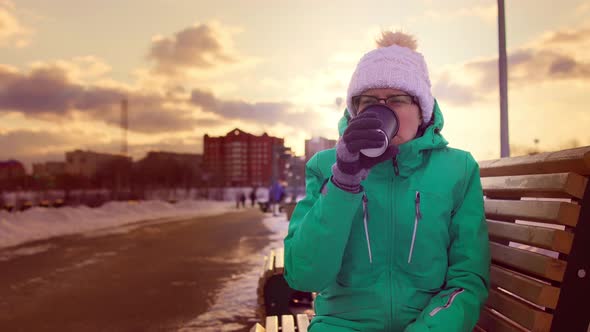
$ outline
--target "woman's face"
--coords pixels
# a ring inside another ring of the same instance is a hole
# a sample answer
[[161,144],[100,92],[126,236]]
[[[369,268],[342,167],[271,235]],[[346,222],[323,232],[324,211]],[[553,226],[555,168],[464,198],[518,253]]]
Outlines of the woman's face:
[[[391,144],[400,145],[414,139],[417,133],[418,128],[422,122],[422,118],[419,106],[415,103],[407,103],[399,102],[392,105],[386,105],[394,109],[399,120],[399,129],[397,135],[391,140]],[[386,88],[379,88],[377,89],[370,89],[363,92],[362,95],[367,96],[373,96],[381,99],[385,99],[394,95],[408,95],[407,93],[401,90]],[[363,110],[363,105],[359,105],[358,109],[359,115]],[[385,104],[384,100],[380,102]]]

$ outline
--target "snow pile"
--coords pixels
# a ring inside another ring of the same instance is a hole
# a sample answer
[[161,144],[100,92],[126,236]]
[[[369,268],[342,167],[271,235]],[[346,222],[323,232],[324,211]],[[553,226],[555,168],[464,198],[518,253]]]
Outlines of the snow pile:
[[129,202],[110,202],[98,208],[91,208],[83,206],[76,207],[50,208],[35,207],[23,212],[11,213],[4,211],[0,211],[0,248],[13,246],[27,242],[58,236],[95,231],[100,229],[111,228],[141,221],[169,218],[176,219],[186,217],[207,216],[224,213],[232,209],[233,204],[228,202],[201,200],[191,200],[189,201],[181,201],[175,204],[159,201]]

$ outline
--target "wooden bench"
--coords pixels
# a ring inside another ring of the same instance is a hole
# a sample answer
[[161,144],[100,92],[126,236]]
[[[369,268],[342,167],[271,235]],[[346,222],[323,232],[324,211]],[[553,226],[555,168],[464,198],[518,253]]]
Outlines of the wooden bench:
[[309,322],[309,317],[305,314],[299,314],[295,316],[289,315],[283,315],[279,317],[277,316],[270,316],[266,317],[264,327],[258,323],[251,328],[250,332],[296,332],[294,331],[303,332],[307,332],[310,321]]
[[[590,190],[588,186],[590,171],[590,146],[580,148],[527,156],[507,158],[479,162],[492,259],[490,295],[474,331],[505,332],[526,331],[577,332],[590,332]],[[261,278],[258,296],[274,303],[288,303],[288,297],[293,294],[280,290],[274,295],[275,288],[263,286],[270,278],[265,281]],[[282,249],[276,249],[269,257],[277,257],[275,266],[273,258],[267,258],[264,275],[281,279],[283,268]]]
[[580,148],[530,156],[508,158],[479,162],[485,199],[485,210],[490,238],[490,246],[492,258],[490,294],[476,329],[487,331],[551,331],[584,332],[589,331],[590,309],[590,192],[587,178],[590,174],[590,147]]
[[258,307],[257,312],[259,319],[263,320],[268,316],[295,315],[309,312],[312,310],[313,301],[311,293],[297,291],[289,287],[283,275],[284,267],[284,248],[279,248],[270,250],[269,255],[264,258],[264,265],[263,270],[259,279],[257,291],[257,299]]

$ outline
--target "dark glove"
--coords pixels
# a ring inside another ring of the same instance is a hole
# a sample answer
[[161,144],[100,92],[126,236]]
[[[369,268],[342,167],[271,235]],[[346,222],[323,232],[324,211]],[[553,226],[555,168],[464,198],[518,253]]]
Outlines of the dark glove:
[[360,182],[367,177],[370,169],[374,166],[384,161],[392,159],[399,151],[398,147],[393,145],[389,146],[383,154],[377,157],[371,158],[360,153],[361,149],[377,148],[381,147],[385,142],[383,135],[376,131],[382,124],[380,120],[374,114],[368,113],[362,113],[352,119],[344,133],[338,142],[336,147],[337,159],[336,163],[332,166],[332,182],[338,187],[346,191],[354,193],[360,192]]

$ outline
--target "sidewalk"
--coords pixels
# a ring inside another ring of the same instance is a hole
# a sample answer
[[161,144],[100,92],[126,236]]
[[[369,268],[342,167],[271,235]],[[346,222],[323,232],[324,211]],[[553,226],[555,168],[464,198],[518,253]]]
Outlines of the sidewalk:
[[186,322],[207,311],[213,301],[216,291],[227,281],[253,268],[247,263],[268,244],[271,233],[262,221],[264,215],[257,209],[247,209],[220,215],[162,224],[146,224],[124,234],[110,234],[90,238],[82,235],[76,235],[36,242],[35,246],[46,247],[45,251],[0,262],[0,290],[0,331],[175,331]]

